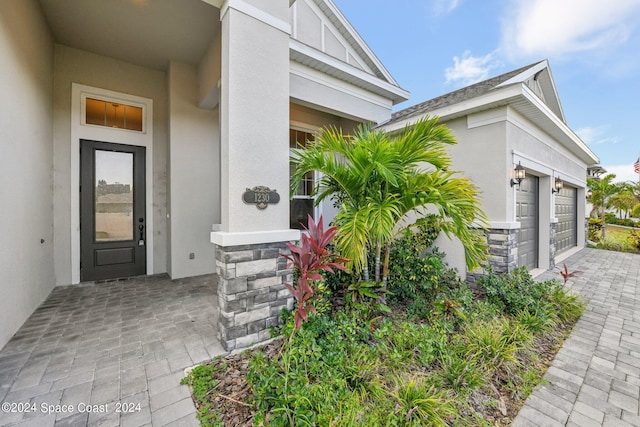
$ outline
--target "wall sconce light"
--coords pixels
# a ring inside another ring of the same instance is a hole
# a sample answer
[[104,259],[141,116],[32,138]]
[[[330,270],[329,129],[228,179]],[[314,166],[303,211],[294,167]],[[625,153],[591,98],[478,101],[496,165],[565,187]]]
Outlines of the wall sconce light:
[[521,166],[520,161],[516,167],[515,165],[514,172],[514,176],[515,177],[510,180],[511,188],[515,185],[520,185],[520,184],[524,179],[526,175],[524,167]]
[[558,193],[563,187],[563,181],[558,177],[556,177],[555,180],[554,184],[554,188],[552,189],[552,193]]

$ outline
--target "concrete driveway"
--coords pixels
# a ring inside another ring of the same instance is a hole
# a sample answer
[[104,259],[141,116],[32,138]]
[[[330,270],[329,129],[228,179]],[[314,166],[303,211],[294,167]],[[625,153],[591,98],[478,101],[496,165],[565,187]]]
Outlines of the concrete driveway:
[[85,426],[198,425],[188,387],[179,385],[184,369],[224,353],[217,340],[217,299],[215,275],[172,281],[165,275],[96,284],[57,287],[0,352],[0,425],[39,426]]
[[[528,399],[512,425],[517,427],[564,426],[584,427],[599,426],[640,426],[639,400],[640,396],[640,255],[590,249],[584,249],[563,261],[571,271],[582,270],[580,274],[570,279],[571,287],[589,301],[587,309],[558,353],[545,376],[548,383],[537,389]],[[554,271],[544,273],[538,279],[559,278],[558,267]]]

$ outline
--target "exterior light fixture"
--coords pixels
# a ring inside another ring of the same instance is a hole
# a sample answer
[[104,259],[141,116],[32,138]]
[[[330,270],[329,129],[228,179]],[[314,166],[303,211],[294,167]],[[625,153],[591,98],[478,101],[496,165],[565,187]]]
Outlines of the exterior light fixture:
[[556,177],[555,180],[554,184],[554,188],[552,189],[552,193],[558,193],[563,187],[563,181],[558,177]]
[[520,161],[516,167],[515,165],[514,172],[514,176],[515,177],[510,180],[511,188],[515,185],[520,185],[521,183],[524,179],[526,175],[524,167],[522,167]]

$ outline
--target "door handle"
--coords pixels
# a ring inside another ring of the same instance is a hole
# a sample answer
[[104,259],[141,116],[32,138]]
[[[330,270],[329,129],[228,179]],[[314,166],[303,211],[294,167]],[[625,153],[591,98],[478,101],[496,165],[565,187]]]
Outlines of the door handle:
[[139,246],[143,246],[145,244],[144,239],[144,225],[141,223],[145,220],[143,218],[139,218],[139,221],[140,223],[138,227],[140,235],[138,244]]

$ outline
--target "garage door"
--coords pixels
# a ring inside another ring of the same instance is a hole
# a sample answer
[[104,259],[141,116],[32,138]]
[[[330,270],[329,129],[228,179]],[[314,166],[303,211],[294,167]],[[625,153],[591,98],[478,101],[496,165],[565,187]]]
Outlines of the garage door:
[[555,197],[555,214],[558,221],[556,232],[556,255],[576,246],[577,242],[577,189],[565,186]]
[[516,219],[520,222],[521,226],[517,233],[518,245],[518,266],[525,266],[529,269],[538,268],[538,225],[539,221],[538,204],[538,177],[532,176],[527,176],[518,187],[516,195]]

